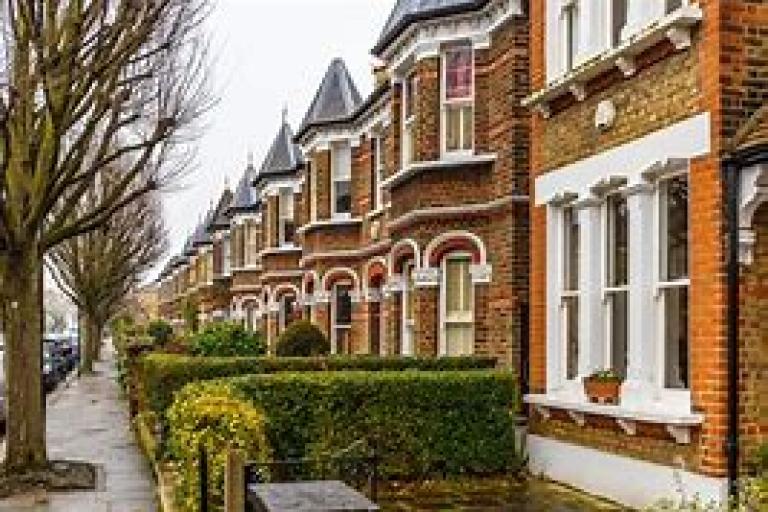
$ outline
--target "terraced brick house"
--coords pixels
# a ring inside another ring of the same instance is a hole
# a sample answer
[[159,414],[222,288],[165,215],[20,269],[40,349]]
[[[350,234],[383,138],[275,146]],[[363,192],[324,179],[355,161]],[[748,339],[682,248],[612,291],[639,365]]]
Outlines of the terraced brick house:
[[[617,0],[598,2],[579,0],[531,0],[531,75],[533,92],[523,103],[534,110],[532,129],[531,318],[530,372],[531,376],[529,453],[533,471],[636,507],[675,495],[676,488],[705,498],[722,499],[768,430],[766,287],[768,233],[765,110],[768,88],[767,3],[742,0]],[[601,405],[588,400],[582,379],[606,368],[621,377],[620,405]]]
[[261,246],[257,256],[257,263],[260,267],[259,281],[261,288],[261,299],[264,329],[269,349],[273,351],[278,337],[283,330],[302,314],[298,304],[303,274],[299,266],[302,249],[298,244],[296,235],[297,217],[301,202],[301,174],[304,164],[304,159],[298,147],[293,141],[293,132],[284,115],[280,128],[261,166],[252,183],[261,206]]
[[296,137],[308,159],[304,179],[306,223],[301,227],[304,314],[321,326],[331,340],[332,352],[435,356],[440,355],[480,354],[497,356],[506,365],[519,365],[522,340],[526,337],[528,241],[528,113],[518,104],[528,91],[528,22],[520,2],[443,1],[430,3],[398,1],[372,52],[381,60],[376,73],[376,89],[363,100],[341,60],[332,62]]
[[263,312],[260,277],[261,265],[259,256],[262,246],[262,204],[252,185],[255,174],[254,166],[249,163],[235,190],[233,200],[228,212],[230,220],[230,237],[232,256],[232,278],[230,284],[231,302],[230,309],[232,318],[242,321],[246,327],[256,332],[263,330],[262,317]]

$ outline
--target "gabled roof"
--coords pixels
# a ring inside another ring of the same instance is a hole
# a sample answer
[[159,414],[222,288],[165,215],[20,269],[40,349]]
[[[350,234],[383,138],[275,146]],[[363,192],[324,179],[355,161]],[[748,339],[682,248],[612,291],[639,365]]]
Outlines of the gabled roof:
[[732,141],[732,149],[736,152],[742,152],[762,146],[768,147],[768,104],[765,104],[757,110],[737,132]]
[[229,209],[233,200],[233,195],[231,190],[227,187],[222,194],[212,216],[211,221],[207,227],[209,232],[214,232],[218,230],[224,230],[230,227]]
[[282,124],[261,166],[258,173],[254,178],[252,183],[260,181],[271,176],[278,176],[292,173],[298,170],[303,164],[303,157],[299,146],[294,143],[294,136],[290,126],[284,118]]
[[343,60],[339,58],[332,61],[301,124],[297,136],[301,137],[310,127],[344,120],[352,116],[362,100],[357,88]]
[[195,231],[193,231],[188,237],[185,242],[183,249],[183,255],[186,257],[190,257],[197,253],[196,252],[193,246],[193,242]]
[[482,9],[488,4],[490,0],[398,0],[382,30],[378,40],[371,52],[375,55],[379,55],[404,31],[412,24],[431,19],[448,16],[464,12]]

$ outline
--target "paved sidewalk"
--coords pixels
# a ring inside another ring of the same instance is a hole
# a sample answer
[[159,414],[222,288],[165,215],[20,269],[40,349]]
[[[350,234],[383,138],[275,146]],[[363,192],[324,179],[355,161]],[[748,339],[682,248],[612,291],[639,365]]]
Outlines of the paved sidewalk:
[[100,466],[100,476],[97,490],[92,492],[54,493],[20,497],[12,500],[0,500],[0,511],[38,512],[156,512],[155,485],[148,465],[136,444],[128,422],[127,405],[120,397],[116,377],[115,358],[110,344],[103,351],[103,360],[95,365],[96,375],[72,380],[68,387],[62,386],[49,397],[47,422],[49,458],[87,461]]

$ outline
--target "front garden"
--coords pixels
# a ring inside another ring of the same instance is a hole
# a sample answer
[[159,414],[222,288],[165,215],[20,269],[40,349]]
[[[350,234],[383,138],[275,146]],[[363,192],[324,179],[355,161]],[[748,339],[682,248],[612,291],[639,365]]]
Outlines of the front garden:
[[[311,325],[299,321],[278,343],[278,352],[286,356],[268,357],[262,339],[235,324],[217,323],[189,336],[175,336],[159,323],[146,328],[116,324],[114,331],[120,352],[124,386],[130,398],[135,426],[143,448],[158,470],[173,480],[176,510],[197,511],[201,500],[200,469],[201,454],[206,459],[209,510],[223,510],[226,460],[234,453],[246,461],[319,460],[352,447],[362,453],[376,455],[382,510],[465,510],[485,505],[487,510],[621,510],[617,507],[546,483],[524,478],[525,457],[515,439],[515,418],[519,405],[515,375],[497,368],[495,359],[482,357],[420,358],[352,356],[328,356],[327,340]],[[266,481],[280,477],[266,469],[256,476]],[[689,508],[664,508],[658,510],[711,510],[693,505]],[[308,469],[298,477],[315,478],[321,476]]]

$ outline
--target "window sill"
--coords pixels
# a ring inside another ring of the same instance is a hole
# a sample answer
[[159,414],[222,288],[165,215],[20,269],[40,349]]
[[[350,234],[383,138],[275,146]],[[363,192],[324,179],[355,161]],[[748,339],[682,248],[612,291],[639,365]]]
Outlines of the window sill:
[[574,422],[582,426],[586,424],[586,415],[600,416],[613,418],[618,426],[628,435],[636,435],[636,423],[649,423],[665,425],[666,429],[678,444],[691,444],[691,430],[701,425],[704,420],[704,415],[692,413],[687,414],[671,413],[660,408],[630,408],[614,405],[603,405],[575,400],[569,400],[549,395],[533,394],[524,396],[524,402],[532,405],[545,421],[549,419],[551,409],[565,410]]
[[427,170],[468,166],[481,165],[494,162],[497,158],[497,154],[484,154],[480,155],[468,154],[453,154],[449,156],[445,156],[439,160],[412,163],[406,166],[382,182],[382,187],[389,189]]
[[365,214],[365,218],[368,219],[372,219],[380,216],[384,213],[386,208],[384,207],[380,207],[376,209],[369,212]]
[[323,227],[332,227],[354,225],[362,223],[362,218],[358,217],[352,217],[348,218],[336,218],[325,220],[313,221],[302,226],[297,229],[297,233],[302,234]]
[[685,5],[661,19],[656,21],[630,37],[619,46],[602,52],[580,64],[576,68],[552,81],[544,88],[530,95],[522,101],[522,105],[536,109],[547,119],[550,115],[550,103],[560,97],[570,93],[579,101],[585,100],[587,96],[585,85],[588,81],[617,67],[627,77],[634,75],[636,71],[635,57],[667,38],[677,50],[687,49],[691,43],[691,29],[703,19],[702,9],[694,5]]
[[260,253],[260,257],[270,255],[284,254],[288,253],[301,252],[302,248],[298,246],[294,245],[285,245],[287,246],[276,247],[265,249]]

